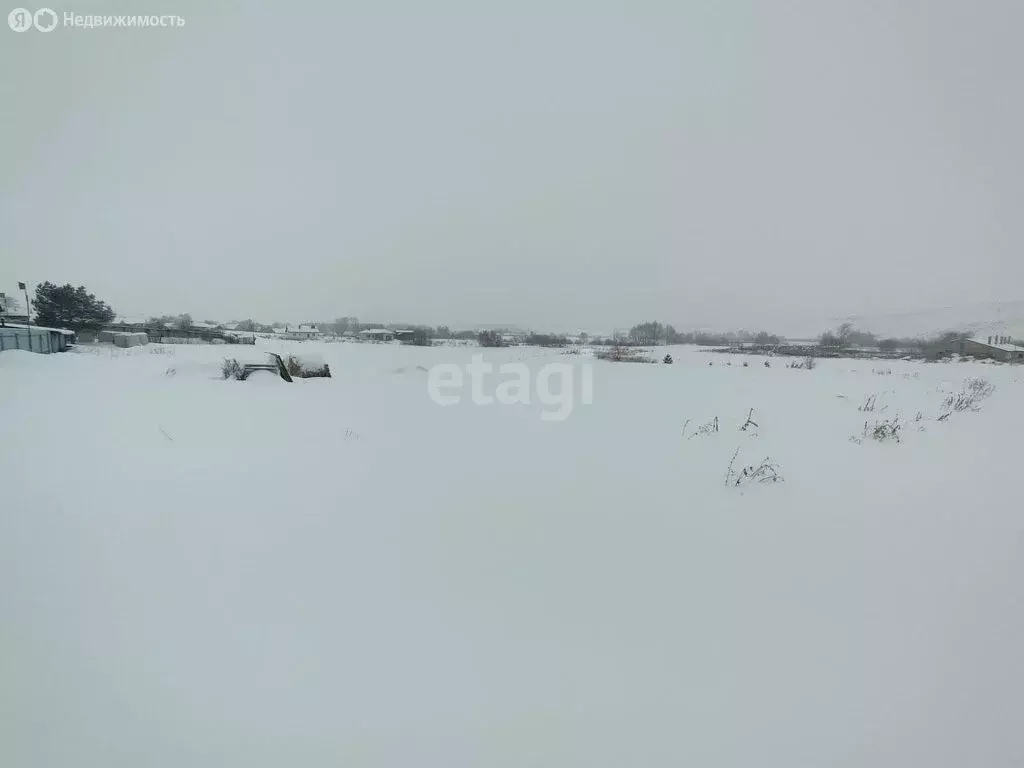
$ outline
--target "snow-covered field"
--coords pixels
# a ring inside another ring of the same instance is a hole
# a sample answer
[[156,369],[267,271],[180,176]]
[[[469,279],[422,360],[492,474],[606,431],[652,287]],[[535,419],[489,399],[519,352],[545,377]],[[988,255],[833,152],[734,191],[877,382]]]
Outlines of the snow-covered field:
[[[427,369],[440,362],[468,363],[478,349],[306,343],[278,347],[319,353],[334,377],[286,383],[264,373],[246,382],[218,380],[221,356],[260,357],[251,347],[155,347],[49,355],[0,354],[0,765],[22,767],[339,766],[780,766],[1008,766],[1024,764],[1024,486],[1020,473],[1024,417],[1024,369],[990,364],[826,361],[807,371],[685,348],[670,348],[675,365],[611,364],[526,348],[483,351],[487,360],[593,365],[593,400],[563,421],[543,421],[544,404],[437,406],[427,392]],[[979,409],[937,421],[944,397],[975,375],[996,385]],[[771,456],[785,482],[725,487],[726,470],[738,447],[735,469]],[[878,419],[903,416],[902,442],[850,441]],[[878,395],[875,414],[857,410],[872,393]],[[718,433],[690,435],[718,416]],[[751,407],[758,428],[739,431]]]

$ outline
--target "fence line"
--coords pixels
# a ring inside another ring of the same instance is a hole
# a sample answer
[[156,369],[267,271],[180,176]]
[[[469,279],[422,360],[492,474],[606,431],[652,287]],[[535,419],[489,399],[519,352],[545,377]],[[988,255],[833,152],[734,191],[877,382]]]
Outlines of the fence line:
[[11,350],[40,351],[39,352],[53,351],[51,346],[49,332],[34,332],[30,329],[6,329],[0,328],[0,351]]

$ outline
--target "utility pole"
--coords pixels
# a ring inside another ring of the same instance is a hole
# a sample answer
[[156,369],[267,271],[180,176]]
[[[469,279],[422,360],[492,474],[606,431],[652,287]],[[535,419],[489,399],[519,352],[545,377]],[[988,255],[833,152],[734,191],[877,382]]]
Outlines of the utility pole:
[[24,292],[26,303],[26,323],[29,327],[31,326],[30,305],[27,291],[27,287],[25,282],[19,282],[18,285],[19,289],[23,290]]
[[26,306],[26,326],[28,334],[29,351],[32,351],[31,320],[31,310],[28,296],[26,283],[18,281],[18,287],[24,291]]

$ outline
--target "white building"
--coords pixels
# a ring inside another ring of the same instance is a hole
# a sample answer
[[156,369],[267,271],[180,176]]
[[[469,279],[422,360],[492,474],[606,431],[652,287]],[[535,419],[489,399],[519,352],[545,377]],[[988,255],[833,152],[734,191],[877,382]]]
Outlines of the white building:
[[[282,338],[289,340],[310,340],[320,338],[321,334],[315,326],[305,325],[301,325],[297,327],[286,327],[281,334]],[[275,329],[275,333],[281,331],[281,329]]]
[[1012,362],[1024,362],[1024,347],[1014,343],[1009,336],[1002,336],[996,335],[970,339],[956,340],[947,347],[947,351],[956,352],[963,355]]

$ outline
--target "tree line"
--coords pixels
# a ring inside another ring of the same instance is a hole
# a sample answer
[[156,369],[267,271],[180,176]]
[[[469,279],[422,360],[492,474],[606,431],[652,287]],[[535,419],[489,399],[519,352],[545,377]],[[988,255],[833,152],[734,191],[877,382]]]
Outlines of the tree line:
[[[83,286],[59,285],[47,281],[36,286],[32,307],[35,324],[76,330],[95,329],[111,324],[115,316],[113,308]],[[769,346],[780,345],[784,341],[780,336],[763,331],[740,331],[725,333],[679,332],[671,325],[653,320],[633,325],[627,333],[618,332],[608,339],[590,338],[584,332],[579,338],[580,343],[632,346],[667,344],[692,344],[704,346],[725,346],[732,343],[751,343]],[[817,341],[820,346],[831,348],[871,347],[885,351],[902,350],[931,353],[944,349],[952,342],[970,337],[970,333],[952,330],[926,338],[880,338],[872,333],[858,329],[849,321],[820,334]],[[422,324],[362,322],[356,316],[345,316],[330,322],[309,322],[322,333],[341,335],[373,328],[405,329],[414,331],[413,343],[426,345],[433,339],[476,340],[481,346],[498,347],[505,345],[502,330],[453,330],[446,325],[432,326]],[[558,334],[530,333],[521,339],[524,344],[543,347],[563,347],[569,344],[568,336]],[[195,324],[189,312],[176,315],[151,316],[146,324],[188,329]],[[268,325],[247,318],[237,324],[237,330],[269,333],[289,325],[278,321]]]
[[890,337],[880,338],[872,333],[856,329],[851,322],[845,322],[833,330],[826,331],[818,337],[819,346],[842,349],[848,349],[852,347],[877,348],[883,351],[905,350],[927,354],[936,354],[944,350],[953,342],[970,338],[971,334],[966,331],[950,330],[927,337]]
[[783,340],[780,336],[763,331],[749,331],[743,330],[725,333],[714,333],[698,331],[690,332],[679,332],[672,325],[654,321],[648,321],[632,326],[627,333],[618,332],[611,338],[595,343],[645,345],[671,344],[675,345],[692,344],[704,346],[721,346],[738,342],[749,342],[767,345],[779,345]]
[[[704,346],[725,346],[736,343],[750,343],[768,346],[777,346],[786,342],[781,336],[763,331],[754,332],[745,330],[725,333],[708,333],[704,332],[680,333],[671,325],[653,321],[649,321],[632,326],[628,333],[618,333],[613,338],[596,343],[624,345],[693,344]],[[838,349],[847,349],[855,347],[876,348],[885,351],[902,350],[927,352],[945,348],[953,341],[970,338],[970,332],[952,330],[926,337],[891,337],[881,338],[870,332],[858,329],[849,321],[820,334],[816,340],[819,346]]]

